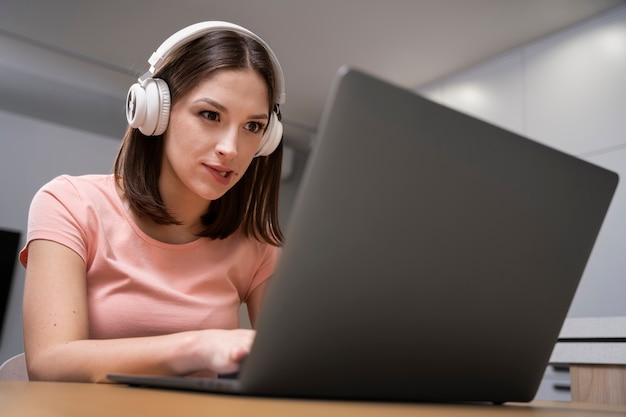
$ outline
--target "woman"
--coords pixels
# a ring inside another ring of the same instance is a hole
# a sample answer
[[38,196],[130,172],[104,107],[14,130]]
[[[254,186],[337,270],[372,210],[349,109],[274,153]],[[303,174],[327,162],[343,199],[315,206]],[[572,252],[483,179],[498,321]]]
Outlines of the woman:
[[34,197],[30,210],[28,241],[19,258],[26,269],[23,311],[25,349],[30,379],[103,382],[107,373],[131,373],[185,375],[214,375],[234,372],[251,347],[255,331],[237,328],[239,304],[246,303],[254,327],[265,287],[280,254],[281,233],[277,211],[282,149],[278,106],[284,96],[281,68],[266,43],[244,28],[222,22],[203,22],[181,30],[168,39],[151,59],[152,69],[130,88],[126,112],[130,125],[117,156],[114,175],[60,176],[44,186]]

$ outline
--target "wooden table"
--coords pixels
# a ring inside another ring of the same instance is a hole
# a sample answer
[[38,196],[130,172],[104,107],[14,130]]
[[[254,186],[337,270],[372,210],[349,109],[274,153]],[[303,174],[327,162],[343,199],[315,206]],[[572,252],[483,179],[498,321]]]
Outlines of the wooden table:
[[0,382],[0,416],[5,417],[76,417],[179,416],[192,417],[196,416],[295,417],[358,417],[381,416],[386,417],[405,416],[418,417],[422,416],[445,417],[463,416],[468,417],[510,416],[521,417],[527,416],[540,417],[557,416],[596,417],[626,416],[626,405],[559,402],[534,402],[529,404],[481,405],[409,403],[394,403],[277,399],[230,396],[129,387],[124,385],[46,382]]

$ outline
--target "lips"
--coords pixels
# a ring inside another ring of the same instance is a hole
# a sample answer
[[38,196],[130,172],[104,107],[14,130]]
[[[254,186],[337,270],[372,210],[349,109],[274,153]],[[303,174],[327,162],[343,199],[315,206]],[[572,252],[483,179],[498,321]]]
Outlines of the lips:
[[223,184],[228,184],[229,181],[233,173],[233,171],[221,166],[204,165],[205,167],[215,180]]
[[217,174],[223,178],[228,178],[232,175],[233,171],[229,170],[223,170],[212,168]]

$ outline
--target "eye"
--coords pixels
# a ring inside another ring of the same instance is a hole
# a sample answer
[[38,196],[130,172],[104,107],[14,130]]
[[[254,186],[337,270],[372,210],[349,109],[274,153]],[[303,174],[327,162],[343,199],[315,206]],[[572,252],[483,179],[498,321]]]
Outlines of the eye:
[[220,121],[220,114],[214,111],[206,110],[208,111],[204,111],[200,112],[200,115],[209,120],[214,121]]
[[259,133],[264,131],[265,129],[265,124],[260,122],[251,121],[246,123],[245,128],[249,131],[253,133]]

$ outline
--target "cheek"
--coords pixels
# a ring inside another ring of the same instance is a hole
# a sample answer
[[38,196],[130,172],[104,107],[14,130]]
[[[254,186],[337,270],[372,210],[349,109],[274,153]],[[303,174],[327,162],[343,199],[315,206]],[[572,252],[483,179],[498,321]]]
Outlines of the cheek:
[[165,145],[165,149],[169,152],[170,156],[185,159],[189,159],[201,152],[205,151],[208,146],[207,140],[197,140],[203,137],[202,133],[197,131],[198,129],[191,123],[186,123],[182,120],[174,118],[164,136]]
[[169,172],[171,169],[173,175],[187,177],[192,171],[196,164],[194,160],[197,151],[193,149],[193,144],[188,142],[184,141],[182,137],[170,134],[163,138],[165,139],[164,146],[163,163],[170,168],[164,168]]
[[261,142],[260,140],[255,142],[249,146],[243,147],[246,149],[240,151],[239,155],[243,165],[244,163],[247,170],[252,163],[256,158],[255,156],[260,147]]
[[165,154],[164,156],[177,161],[188,158],[190,155],[190,144],[175,135],[168,135],[168,137],[164,138],[165,142],[164,150]]
[[258,149],[258,145],[255,144],[253,145],[241,147],[239,151],[238,152],[239,155],[242,160],[242,164],[246,164],[246,166],[248,166],[254,158],[256,153]]

